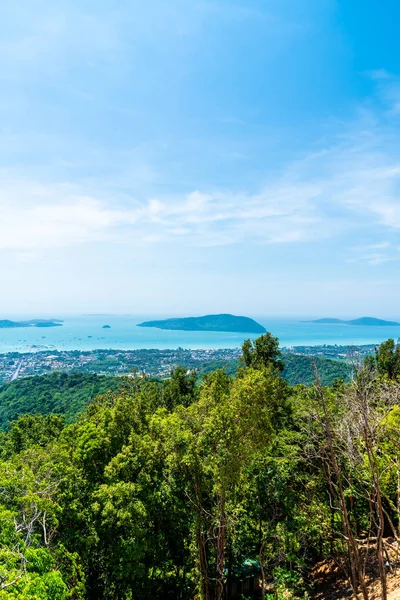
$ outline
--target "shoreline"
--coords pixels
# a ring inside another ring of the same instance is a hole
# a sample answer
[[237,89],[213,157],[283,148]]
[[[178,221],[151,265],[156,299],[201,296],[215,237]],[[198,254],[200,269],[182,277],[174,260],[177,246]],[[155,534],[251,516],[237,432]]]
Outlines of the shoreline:
[[[40,353],[76,353],[87,354],[99,352],[131,353],[150,352],[176,352],[180,351],[187,352],[194,352],[241,351],[241,346],[187,347],[178,346],[176,347],[163,348],[157,347],[129,348],[107,347],[97,347],[92,349],[76,348],[39,347],[33,351],[33,349],[21,351],[22,350],[0,350],[0,356],[5,356],[13,354],[23,355],[34,355]],[[374,342],[376,343],[354,344],[302,344],[279,346],[280,350],[284,353],[296,353],[298,350],[301,355],[300,349],[360,349],[373,348],[380,345],[383,342]]]

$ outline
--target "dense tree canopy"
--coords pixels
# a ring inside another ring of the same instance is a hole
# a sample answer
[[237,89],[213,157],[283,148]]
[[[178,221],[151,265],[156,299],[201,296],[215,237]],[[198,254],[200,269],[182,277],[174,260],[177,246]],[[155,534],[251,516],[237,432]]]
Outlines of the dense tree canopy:
[[17,380],[0,387],[0,430],[7,428],[8,424],[23,414],[29,413],[34,414],[60,414],[64,415],[67,423],[73,421],[91,399],[110,390],[116,390],[122,383],[121,378],[92,374],[56,372],[45,376],[36,376]]
[[[216,600],[237,597],[237,590],[255,579],[262,582],[258,597],[304,598],[314,592],[309,574],[315,562],[329,555],[347,574],[354,596],[368,598],[364,566],[365,546],[373,548],[384,598],[387,572],[392,559],[387,550],[387,534],[399,539],[400,421],[400,383],[390,358],[397,353],[392,343],[382,346],[374,359],[361,366],[349,384],[339,380],[324,388],[317,377],[313,386],[290,386],[282,377],[277,341],[269,333],[257,343],[244,345],[242,364],[234,377],[219,369],[197,381],[195,375],[178,367],[164,383],[145,377],[132,378],[113,392],[92,399],[75,423],[66,424],[61,415],[23,415],[1,436],[0,487],[0,599],[73,600],[191,599]],[[250,587],[243,597],[252,595]]]
[[[20,379],[0,386],[0,430],[4,430],[22,414],[56,414],[64,416],[66,423],[72,423],[93,398],[110,391],[115,391],[126,384],[126,378],[84,373],[70,373],[56,372],[51,374]],[[311,385],[315,378],[315,365],[324,385],[330,385],[337,379],[348,380],[352,369],[343,361],[284,353],[282,357],[283,368],[282,377],[292,385],[299,384]],[[188,369],[177,367],[175,377],[167,379],[163,387],[164,402],[170,410],[174,404],[173,398],[176,391],[187,396],[187,402],[192,402],[194,389],[202,376],[221,368],[231,375],[235,375],[239,367],[239,361],[214,360],[197,366],[196,372],[192,371],[190,377],[186,377]]]

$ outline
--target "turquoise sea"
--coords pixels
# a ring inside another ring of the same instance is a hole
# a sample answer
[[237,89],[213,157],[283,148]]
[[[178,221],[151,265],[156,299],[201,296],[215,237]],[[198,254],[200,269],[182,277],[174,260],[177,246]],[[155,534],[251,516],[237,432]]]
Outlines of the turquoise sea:
[[[64,319],[63,327],[49,328],[0,329],[0,353],[15,351],[24,352],[51,349],[64,350],[118,349],[122,350],[152,348],[162,349],[189,348],[231,348],[240,346],[245,338],[258,336],[232,333],[167,331],[151,328],[139,328],[136,324],[153,317],[117,316],[58,316]],[[285,319],[258,317],[258,321],[279,338],[282,346],[317,345],[352,345],[375,344],[392,337],[397,340],[400,336],[400,327],[369,327],[338,324],[317,324],[304,322],[299,319]],[[102,329],[105,324],[110,325],[110,329]],[[15,320],[28,317],[14,316]]]

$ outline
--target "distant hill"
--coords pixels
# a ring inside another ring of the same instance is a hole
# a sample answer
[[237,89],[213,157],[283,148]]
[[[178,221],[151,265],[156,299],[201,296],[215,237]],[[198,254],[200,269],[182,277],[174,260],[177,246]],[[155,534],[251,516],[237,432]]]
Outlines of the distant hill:
[[333,318],[324,318],[315,320],[307,321],[306,322],[321,324],[343,324],[361,326],[400,326],[400,322],[390,321],[369,317],[363,317],[358,319],[350,320],[344,320]]
[[[11,422],[24,414],[53,414],[64,415],[67,423],[73,423],[91,399],[101,394],[116,391],[126,383],[123,377],[83,373],[70,373],[56,372],[49,374],[19,379],[0,386],[0,432],[6,430]],[[331,385],[335,379],[341,379],[348,380],[351,373],[351,367],[343,361],[285,353],[282,357],[284,368],[282,375],[291,385],[301,384],[310,385],[315,381],[315,374],[314,369],[316,366],[323,385]],[[206,373],[223,368],[231,375],[235,374],[240,364],[238,360],[213,360],[199,364],[196,370],[200,377]]]
[[373,326],[400,326],[399,322],[383,320],[370,317],[364,317],[350,321],[350,324],[354,325]]
[[[340,380],[349,381],[352,371],[351,366],[347,363],[343,361],[311,356],[300,355],[288,353],[283,353],[282,358],[284,369],[281,374],[284,379],[291,385],[303,384],[309,386],[315,382],[315,367],[317,370],[322,384],[329,386],[336,380]],[[239,360],[232,360],[228,361],[218,360],[200,363],[197,372],[201,375],[211,372],[219,368],[224,368],[229,375],[234,375],[239,367]]]
[[345,324],[349,322],[335,318],[322,318],[316,320],[306,321],[304,322],[308,322],[320,324],[333,324],[340,323]]
[[217,315],[208,315],[200,317],[176,318],[144,322],[137,325],[141,327],[153,327],[168,330],[191,331],[212,331],[246,333],[265,333],[266,331],[264,327],[251,318],[240,316],[236,316],[229,314],[219,314]]
[[110,390],[117,390],[122,384],[122,378],[93,374],[73,373],[69,374],[57,372],[51,374],[24,378],[0,386],[0,431],[6,429],[10,422],[17,419],[20,415],[28,413],[33,414],[57,414],[64,415],[67,422],[73,422],[91,399]]
[[319,357],[291,354],[283,354],[282,358],[284,365],[284,369],[281,376],[288,381],[291,385],[301,384],[310,385],[315,382],[315,367],[321,380],[322,385],[331,385],[335,380],[340,379],[347,381],[351,378],[352,370],[351,366],[347,362]]
[[4,320],[0,320],[0,328],[20,328],[37,327],[42,328],[63,326],[63,321],[56,319],[52,320],[38,319],[32,319],[34,320],[20,321]]

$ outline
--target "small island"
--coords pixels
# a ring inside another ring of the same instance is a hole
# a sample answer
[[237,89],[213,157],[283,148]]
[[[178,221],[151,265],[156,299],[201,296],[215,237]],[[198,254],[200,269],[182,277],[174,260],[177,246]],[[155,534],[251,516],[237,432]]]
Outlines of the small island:
[[111,327],[112,326],[105,324],[107,325],[103,325],[102,328],[105,329],[110,329]]
[[219,314],[215,315],[209,315],[198,317],[174,318],[162,320],[149,321],[138,324],[139,327],[151,327],[168,330],[187,331],[215,331],[237,333],[265,333],[266,329],[261,325],[251,318],[240,316],[236,316],[229,314]]
[[25,328],[36,327],[41,328],[58,327],[63,325],[63,321],[58,319],[47,320],[43,319],[31,319],[33,320],[22,321],[0,320],[0,328]]
[[314,320],[308,321],[304,321],[306,322],[320,324],[340,324],[360,326],[400,326],[400,322],[390,321],[384,320],[371,317],[362,317],[357,319],[351,320],[343,320],[335,318],[325,318]]

